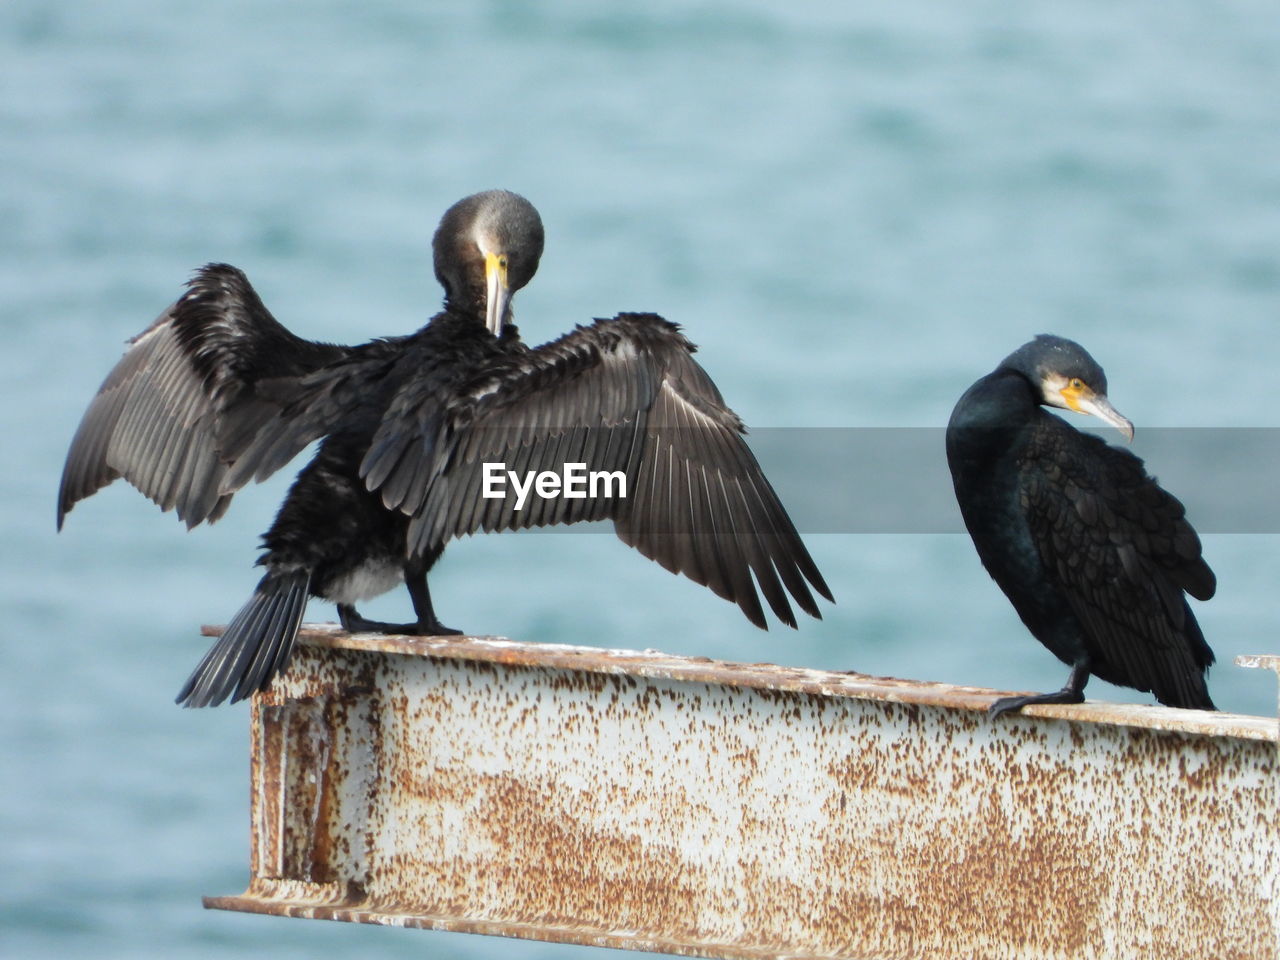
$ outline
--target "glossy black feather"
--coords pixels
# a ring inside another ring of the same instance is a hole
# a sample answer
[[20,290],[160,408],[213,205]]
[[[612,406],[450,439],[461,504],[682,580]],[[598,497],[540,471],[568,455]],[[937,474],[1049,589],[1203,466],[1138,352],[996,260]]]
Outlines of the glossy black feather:
[[228,699],[237,702],[268,686],[272,678],[287,665],[305,608],[308,594],[308,575],[304,570],[267,575],[197,666],[176,697],[176,702],[189,707],[215,706]]
[[[174,510],[189,527],[219,518],[247,477],[230,478],[238,457],[237,438],[252,437],[277,410],[299,379],[344,357],[346,348],[306,341],[291,334],[271,316],[239,269],[223,264],[210,264],[196,273],[187,292],[136,338],[100,387],[75,434],[66,459],[58,497],[58,528],[75,503],[122,476],[164,510]],[[270,396],[259,389],[271,384]]]
[[[606,518],[614,520],[619,537],[673,572],[684,574],[740,606],[754,624],[766,624],[758,599],[757,582],[778,619],[793,627],[796,621],[781,584],[785,582],[802,609],[816,617],[819,613],[804,580],[830,600],[830,592],[742,436],[744,428],[692,356],[694,348],[672,323],[650,314],[625,314],[578,329],[550,344],[493,358],[477,376],[444,387],[432,377],[420,377],[398,394],[374,438],[362,469],[371,488],[381,491],[385,505],[409,515],[408,547],[412,553],[427,553],[464,534]],[[511,484],[503,501],[483,498],[484,463],[502,463],[515,472],[562,471],[564,463],[582,463],[586,472],[618,472],[628,477],[628,497],[544,498],[531,493],[520,509]]]
[[1211,709],[1203,674],[1214,658],[1183,595],[1183,590],[1200,600],[1210,599],[1216,590],[1216,578],[1202,557],[1199,538],[1186,519],[1183,505],[1148,476],[1141,459],[1092,435],[1082,434],[1047,412],[1041,425],[1029,432],[1025,450],[1020,457],[1021,484],[1029,528],[1045,569],[1063,592],[1075,616],[1084,625],[1092,673],[1112,683],[1152,692],[1161,703]]
[[[947,432],[947,453],[959,505],[982,562],[1031,632],[1060,659],[1113,683],[1153,693],[1161,703],[1212,710],[1204,673],[1214,659],[1183,593],[1205,600],[1212,596],[1217,585],[1181,503],[1157,484],[1134,454],[1079,431],[1040,406],[1043,398],[1028,365],[1007,362],[972,386],[956,405]],[[1093,376],[1106,384],[1099,368]]]

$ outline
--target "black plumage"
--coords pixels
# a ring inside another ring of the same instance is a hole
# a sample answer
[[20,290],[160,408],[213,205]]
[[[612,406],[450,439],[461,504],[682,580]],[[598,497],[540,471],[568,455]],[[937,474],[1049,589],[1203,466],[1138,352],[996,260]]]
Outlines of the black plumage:
[[[220,518],[236,490],[281,468],[313,440],[322,440],[314,459],[301,471],[264,540],[264,578],[177,696],[187,706],[208,706],[263,690],[288,661],[308,595],[334,601],[345,629],[430,635],[456,633],[436,619],[426,576],[450,539],[469,533],[611,518],[622,541],[738,605],[754,625],[767,627],[757,588],[780,621],[796,626],[788,592],[804,612],[820,617],[810,586],[829,600],[830,592],[746,443],[742,424],[693,357],[694,347],[674,325],[653,314],[623,314],[585,326],[541,347],[528,348],[511,321],[510,297],[534,276],[542,250],[543,230],[537,211],[524,198],[502,190],[467,197],[446,211],[433,241],[436,274],[445,289],[445,308],[417,333],[349,347],[309,342],[291,334],[271,316],[239,269],[216,263],[199,270],[187,292],[134,341],[100,388],[71,443],[58,496],[58,526],[75,503],[121,476],[190,526]],[[510,471],[562,471],[568,462],[625,476],[627,495],[563,497],[530,493],[522,506],[511,484],[485,498],[485,462],[504,462]],[[405,582],[417,620],[404,625],[368,621],[354,606]]]
[[960,509],[981,560],[1032,634],[1072,670],[1066,687],[1051,694],[1000,699],[990,707],[993,716],[1033,703],[1079,703],[1089,675],[1153,694],[1162,704],[1213,710],[1204,675],[1214,659],[1184,595],[1207,601],[1216,589],[1215,576],[1202,557],[1200,540],[1185,516],[1183,505],[1148,476],[1138,456],[1077,430],[1043,408],[1044,404],[1097,416],[1132,438],[1132,425],[1109,404],[1104,371],[1081,346],[1064,338],[1041,335],[1009,356],[962,395],[951,416],[946,435],[947,456]]

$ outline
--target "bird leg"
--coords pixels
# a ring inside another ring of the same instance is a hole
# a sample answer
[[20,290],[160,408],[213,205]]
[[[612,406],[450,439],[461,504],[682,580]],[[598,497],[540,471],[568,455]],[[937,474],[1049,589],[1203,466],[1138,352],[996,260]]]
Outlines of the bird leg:
[[988,717],[993,720],[1005,713],[1017,711],[1029,704],[1076,704],[1084,701],[1084,688],[1090,676],[1090,671],[1087,659],[1082,659],[1074,664],[1066,684],[1061,690],[1044,694],[1002,698],[995,701],[988,709]]
[[352,604],[337,604],[337,610],[342,627],[349,633],[368,632],[422,636],[461,635],[461,631],[443,625],[434,613],[426,578],[426,564],[419,561],[405,564],[405,584],[412,600],[414,611],[418,618],[417,622],[397,624],[369,620],[360,615]]
[[419,560],[409,562],[405,567],[405,583],[411,598],[420,629],[415,632],[420,635],[438,636],[443,635],[461,635],[461,631],[445,626],[439,621],[434,611],[427,583],[427,573],[428,563]]

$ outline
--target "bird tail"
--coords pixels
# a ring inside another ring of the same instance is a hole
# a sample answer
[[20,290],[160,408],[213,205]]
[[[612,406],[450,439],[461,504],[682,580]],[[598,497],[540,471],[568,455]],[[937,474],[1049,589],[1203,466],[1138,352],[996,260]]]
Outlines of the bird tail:
[[1183,621],[1183,631],[1191,660],[1190,664],[1181,663],[1176,667],[1171,667],[1166,674],[1158,677],[1154,692],[1158,701],[1167,705],[1190,709],[1217,710],[1207,690],[1206,671],[1216,660],[1189,605],[1184,598],[1182,603]]
[[254,593],[231,621],[222,635],[206,654],[179,692],[175,702],[187,707],[216,706],[228,698],[234,703],[266,688],[274,677],[285,668],[293,651],[296,635],[306,606],[310,576],[306,569],[281,572],[270,572],[260,581]]

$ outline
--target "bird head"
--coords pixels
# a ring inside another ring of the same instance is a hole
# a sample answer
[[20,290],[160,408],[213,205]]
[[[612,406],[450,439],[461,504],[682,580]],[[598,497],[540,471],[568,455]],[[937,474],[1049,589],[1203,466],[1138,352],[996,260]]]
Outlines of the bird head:
[[1049,406],[1095,416],[1119,430],[1130,442],[1134,435],[1133,424],[1113,407],[1107,397],[1107,380],[1102,368],[1081,345],[1065,338],[1043,334],[1021,347],[1002,362],[1001,367],[1015,370],[1027,378],[1039,393],[1042,403]]
[[450,207],[443,216],[433,241],[435,273],[446,291],[446,301],[452,308],[475,314],[495,336],[500,335],[505,324],[511,322],[511,297],[535,275],[544,244],[543,226],[537,210],[524,198],[507,190],[491,190],[469,196]]

